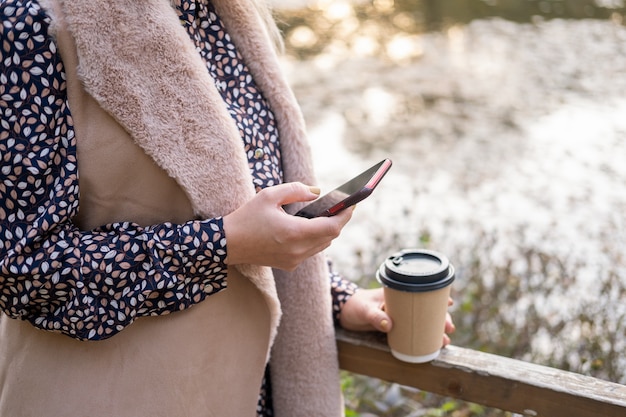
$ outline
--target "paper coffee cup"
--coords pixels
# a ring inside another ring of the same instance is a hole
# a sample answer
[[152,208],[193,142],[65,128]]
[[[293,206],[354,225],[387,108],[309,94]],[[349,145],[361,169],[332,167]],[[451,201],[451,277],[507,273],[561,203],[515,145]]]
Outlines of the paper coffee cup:
[[391,255],[381,265],[376,274],[377,279],[384,286],[385,309],[393,321],[393,328],[388,334],[388,342],[393,356],[405,362],[420,363],[431,361],[439,355],[442,346],[451,285],[455,278],[454,268],[443,254],[434,251],[415,249],[406,249]]

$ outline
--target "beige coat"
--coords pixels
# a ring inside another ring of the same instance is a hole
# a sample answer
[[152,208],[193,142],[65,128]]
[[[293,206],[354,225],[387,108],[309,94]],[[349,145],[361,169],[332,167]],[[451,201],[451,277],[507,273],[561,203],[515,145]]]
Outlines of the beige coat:
[[[157,417],[254,416],[263,370],[270,358],[276,416],[281,417],[343,415],[327,271],[323,255],[316,255],[291,274],[250,265],[229,269],[227,289],[188,310],[161,317],[140,318],[118,335],[100,342],[83,342],[33,328],[30,324],[0,316],[0,417]],[[79,217],[74,221],[86,230],[108,222],[126,220],[146,225],[166,221],[180,221],[226,215],[255,195],[241,139],[205,67],[167,0],[48,0],[43,3],[52,16],[52,28],[67,71],[69,103],[75,123],[81,193]],[[315,184],[312,165],[301,115],[257,14],[246,0],[214,0],[215,7],[275,114],[280,132],[285,180]]]

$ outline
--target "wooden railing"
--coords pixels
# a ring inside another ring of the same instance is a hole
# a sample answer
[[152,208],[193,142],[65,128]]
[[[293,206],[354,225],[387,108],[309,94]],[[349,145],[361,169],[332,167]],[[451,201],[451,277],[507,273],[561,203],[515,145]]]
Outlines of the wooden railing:
[[454,346],[446,347],[437,359],[427,364],[412,364],[401,362],[392,356],[386,343],[384,335],[372,333],[354,333],[338,329],[337,339],[340,367],[347,371],[409,386],[433,393],[529,416],[552,417],[626,417],[626,386],[574,373]]

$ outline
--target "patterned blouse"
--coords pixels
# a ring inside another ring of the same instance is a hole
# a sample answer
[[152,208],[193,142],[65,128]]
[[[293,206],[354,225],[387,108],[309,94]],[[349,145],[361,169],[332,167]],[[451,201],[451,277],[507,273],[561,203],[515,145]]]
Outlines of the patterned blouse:
[[[49,17],[36,0],[0,0],[1,27],[0,33],[0,310],[13,318],[27,320],[37,327],[66,334],[79,340],[101,340],[116,334],[141,316],[162,315],[188,308],[227,287],[226,242],[221,217],[178,224],[165,223],[144,228],[130,222],[108,224],[91,231],[79,230],[71,221],[78,211],[79,194],[74,127],[67,99],[64,68],[53,39],[48,35]],[[242,136],[256,190],[281,183],[283,179],[279,135],[272,112],[208,0],[178,0],[175,8],[183,25],[201,56]],[[330,269],[334,319],[337,323],[342,306],[357,287]],[[259,415],[271,415],[271,404],[264,387],[259,405]]]

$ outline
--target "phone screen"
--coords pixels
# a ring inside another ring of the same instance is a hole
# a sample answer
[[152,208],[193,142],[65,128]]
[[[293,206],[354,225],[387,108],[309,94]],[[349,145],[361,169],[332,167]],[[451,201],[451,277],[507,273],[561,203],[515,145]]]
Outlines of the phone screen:
[[378,163],[334,190],[326,194],[300,210],[296,215],[309,218],[324,216],[332,216],[338,213],[342,210],[355,204],[369,196],[387,172],[391,166],[391,160],[385,159]]

